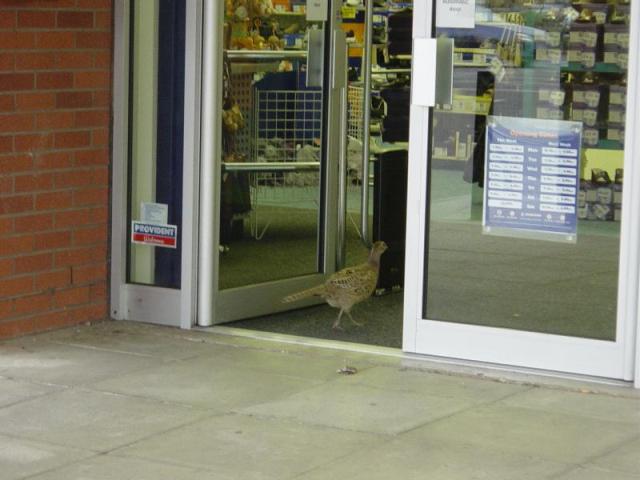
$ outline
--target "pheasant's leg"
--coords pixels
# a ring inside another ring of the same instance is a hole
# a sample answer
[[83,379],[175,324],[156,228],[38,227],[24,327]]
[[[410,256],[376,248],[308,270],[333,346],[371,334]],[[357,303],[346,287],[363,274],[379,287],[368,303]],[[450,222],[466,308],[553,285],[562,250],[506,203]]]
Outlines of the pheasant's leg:
[[342,330],[342,326],[341,328],[340,325],[341,317],[344,311],[345,310],[341,309],[335,322],[333,323],[332,328],[335,330]]
[[355,321],[352,316],[350,312],[351,311],[346,311],[346,312],[350,319],[355,325],[359,326],[363,326],[363,324]]

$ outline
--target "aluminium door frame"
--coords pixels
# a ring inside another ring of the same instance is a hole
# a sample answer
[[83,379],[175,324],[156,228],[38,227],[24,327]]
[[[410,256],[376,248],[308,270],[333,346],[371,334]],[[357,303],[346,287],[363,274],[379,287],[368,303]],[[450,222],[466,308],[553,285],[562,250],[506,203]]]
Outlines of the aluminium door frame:
[[[216,113],[222,111],[223,45],[224,2],[217,0],[204,0],[202,46],[202,78],[200,119],[202,132],[210,132],[201,136],[200,194],[199,231],[199,249],[197,281],[197,326],[206,327],[238,319],[254,316],[268,310],[273,313],[292,308],[284,304],[275,305],[272,298],[281,298],[294,290],[300,290],[314,286],[325,279],[326,274],[335,271],[339,255],[337,248],[338,238],[342,233],[337,225],[345,219],[338,212],[340,203],[338,181],[346,181],[339,171],[343,166],[338,161],[329,159],[345,159],[342,155],[346,149],[346,142],[340,135],[346,121],[343,112],[346,108],[346,92],[341,92],[339,75],[343,75],[346,89],[346,56],[344,68],[337,71],[330,67],[330,73],[324,76],[326,83],[323,87],[327,108],[327,121],[323,128],[323,136],[327,136],[325,162],[321,166],[325,181],[321,198],[325,199],[323,222],[324,230],[319,237],[324,252],[322,268],[323,273],[313,273],[296,277],[228,289],[220,290],[219,285],[220,201],[222,136],[221,116]],[[325,45],[325,49],[330,48],[340,36],[332,32],[341,2],[333,1],[329,10],[325,28],[331,30],[329,45]],[[329,64],[334,66],[339,58],[332,50]],[[314,298],[299,305],[319,303]],[[336,122],[330,121],[333,115]]]
[[193,28],[186,28],[185,49],[185,77],[183,177],[182,238],[181,269],[181,289],[174,289],[127,283],[128,217],[128,167],[129,117],[130,13],[131,0],[114,0],[113,90],[111,227],[110,304],[110,315],[112,319],[139,321],[179,327],[187,329],[195,325],[197,230],[200,123],[200,75],[202,22],[202,0],[186,0],[186,23]]
[[[640,323],[638,319],[638,300],[640,293],[639,271],[640,255],[640,165],[634,164],[632,158],[640,158],[640,136],[629,132],[640,132],[640,4],[631,4],[629,63],[627,79],[627,104],[626,121],[627,131],[624,154],[625,182],[621,226],[615,348],[619,348],[620,377],[627,381],[634,381],[636,387],[640,388]],[[425,259],[425,241],[427,230],[427,198],[430,137],[422,132],[429,132],[430,107],[420,106],[412,103],[411,109],[408,198],[404,309],[403,332],[403,351],[434,355],[429,351],[419,351],[420,322],[427,322],[434,328],[445,325],[451,329],[456,329],[455,325],[445,322],[435,322],[423,319],[422,311]],[[432,38],[432,19],[435,1],[417,2],[414,6],[413,39]],[[502,329],[461,324],[456,328],[476,334],[492,336]],[[463,348],[473,351],[478,337],[467,339]],[[538,334],[537,340],[543,345],[545,340],[555,336],[548,334]],[[524,340],[530,339],[536,335],[529,332],[521,332]],[[510,364],[515,367],[547,368],[539,366]],[[539,356],[545,355],[545,350],[540,350]],[[489,363],[481,359],[479,363]]]

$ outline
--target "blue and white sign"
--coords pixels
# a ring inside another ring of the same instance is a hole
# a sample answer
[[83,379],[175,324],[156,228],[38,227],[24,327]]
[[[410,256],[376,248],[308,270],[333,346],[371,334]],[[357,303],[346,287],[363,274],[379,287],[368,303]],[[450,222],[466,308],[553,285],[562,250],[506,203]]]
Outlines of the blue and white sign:
[[582,127],[580,122],[544,120],[539,119],[489,116],[487,124],[486,138],[483,227],[485,233],[575,242],[577,234],[577,203],[579,186],[580,154]]
[[177,248],[177,243],[178,229],[176,225],[161,224],[137,221],[132,221],[131,242],[139,244],[169,248]]

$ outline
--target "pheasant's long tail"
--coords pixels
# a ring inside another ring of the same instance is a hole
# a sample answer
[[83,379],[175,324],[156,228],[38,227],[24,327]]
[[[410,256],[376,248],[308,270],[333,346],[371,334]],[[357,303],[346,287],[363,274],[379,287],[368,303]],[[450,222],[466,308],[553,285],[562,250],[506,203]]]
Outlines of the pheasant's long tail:
[[324,285],[320,285],[315,287],[298,292],[287,296],[282,299],[282,303],[289,303],[297,301],[306,298],[314,296],[318,296],[322,295],[325,291]]

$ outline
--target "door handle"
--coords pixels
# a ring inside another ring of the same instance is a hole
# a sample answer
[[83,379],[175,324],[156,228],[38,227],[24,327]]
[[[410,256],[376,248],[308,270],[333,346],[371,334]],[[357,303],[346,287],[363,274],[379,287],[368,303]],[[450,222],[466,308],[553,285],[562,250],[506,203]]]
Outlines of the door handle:
[[412,74],[412,104],[425,107],[433,107],[437,104],[452,104],[453,86],[453,71],[454,39],[441,37],[437,39],[427,38],[414,38]]
[[318,28],[312,28],[308,30],[307,53],[307,61],[306,84],[307,87],[323,87],[324,67],[324,29]]
[[437,105],[452,104],[453,90],[454,47],[454,38],[439,37],[436,42],[436,72],[435,95],[435,102]]
[[338,191],[338,215],[336,268],[340,269],[346,265],[346,230],[347,208],[347,170],[348,124],[347,95],[348,49],[346,39],[346,33],[341,29],[336,29],[334,33],[333,73],[332,86],[339,96],[340,136],[339,134],[340,143],[338,163],[338,180],[339,184]]

